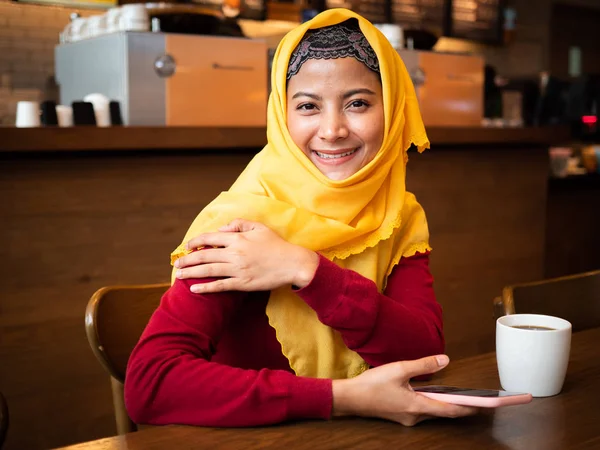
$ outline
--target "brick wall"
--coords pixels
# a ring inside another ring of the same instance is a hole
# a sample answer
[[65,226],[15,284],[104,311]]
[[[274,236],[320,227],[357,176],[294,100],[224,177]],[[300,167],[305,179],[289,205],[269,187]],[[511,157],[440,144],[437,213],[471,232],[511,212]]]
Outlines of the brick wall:
[[78,10],[60,7],[45,6],[17,3],[5,0],[0,0],[0,124],[14,124],[15,104],[21,100],[30,100],[39,101],[42,97],[47,84],[54,71],[54,47],[58,42],[59,34],[68,22],[70,13],[77,11],[83,16],[94,14],[93,10]]
[[90,15],[95,12],[91,10],[83,11],[59,7],[45,6],[17,3],[5,0],[0,0],[0,74],[11,74],[13,86],[17,88],[43,88],[48,76],[52,76],[54,69],[54,47],[58,42],[59,34],[68,22],[70,13],[77,11],[82,15]]

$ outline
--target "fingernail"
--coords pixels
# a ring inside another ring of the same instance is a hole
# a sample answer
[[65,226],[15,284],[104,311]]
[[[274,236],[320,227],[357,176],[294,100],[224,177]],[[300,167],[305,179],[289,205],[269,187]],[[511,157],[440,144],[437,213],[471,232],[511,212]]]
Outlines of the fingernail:
[[197,285],[194,285],[190,287],[190,291],[193,293],[199,293],[201,291],[201,287]]
[[439,355],[435,357],[439,366],[444,366],[448,364],[449,362],[449,357],[445,355]]
[[181,278],[183,274],[182,270],[177,270],[176,273],[176,278]]
[[174,263],[174,267],[179,268],[180,266],[180,261],[178,260],[177,259]]

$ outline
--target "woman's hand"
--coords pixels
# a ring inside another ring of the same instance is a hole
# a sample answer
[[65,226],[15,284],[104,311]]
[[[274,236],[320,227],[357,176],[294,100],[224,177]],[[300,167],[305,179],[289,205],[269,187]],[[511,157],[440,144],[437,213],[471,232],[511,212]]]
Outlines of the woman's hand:
[[207,293],[227,291],[266,291],[290,284],[301,288],[307,285],[313,278],[319,261],[318,255],[314,252],[286,241],[265,225],[241,219],[237,219],[227,225],[220,228],[219,232],[202,234],[190,240],[187,244],[188,249],[195,249],[201,247],[209,247],[179,258],[175,263],[177,270],[176,277],[180,279],[199,278],[220,278],[217,280],[191,286],[191,291],[197,293]]
[[441,402],[431,399],[413,391],[408,382],[411,378],[436,372],[445,367],[449,361],[447,355],[438,355],[411,361],[394,362],[368,370],[355,378],[333,381],[333,415],[351,415],[382,418],[408,426],[412,426],[424,420],[435,417],[448,417],[453,418],[471,415],[475,414],[479,409]]

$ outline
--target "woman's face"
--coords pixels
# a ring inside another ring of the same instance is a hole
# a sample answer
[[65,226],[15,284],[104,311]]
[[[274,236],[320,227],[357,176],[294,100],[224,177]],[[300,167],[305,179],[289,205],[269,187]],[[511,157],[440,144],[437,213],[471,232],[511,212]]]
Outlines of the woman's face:
[[287,90],[287,126],[294,142],[323,174],[332,180],[343,180],[353,175],[373,159],[382,146],[384,131],[384,119],[382,89],[379,76],[353,57],[324,60],[310,59],[304,63],[298,73],[289,80]]

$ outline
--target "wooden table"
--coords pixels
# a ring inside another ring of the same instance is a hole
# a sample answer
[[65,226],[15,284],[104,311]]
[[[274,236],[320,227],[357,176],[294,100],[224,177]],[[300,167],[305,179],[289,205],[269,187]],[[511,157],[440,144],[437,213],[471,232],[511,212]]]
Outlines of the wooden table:
[[[443,419],[428,421],[411,428],[383,421],[353,418],[328,421],[309,421],[269,427],[245,429],[223,429],[174,426],[153,428],[123,436],[99,440],[68,447],[69,450],[98,450],[121,449],[136,450],[200,448],[223,449],[285,448],[290,449],[395,449],[400,448],[423,449],[545,449],[600,449],[600,390],[600,327],[574,334],[568,373],[562,393],[555,397],[534,399],[531,404],[488,410],[475,417],[452,420]],[[456,361],[434,379],[436,383],[487,388],[499,388],[499,383],[494,352]]]

